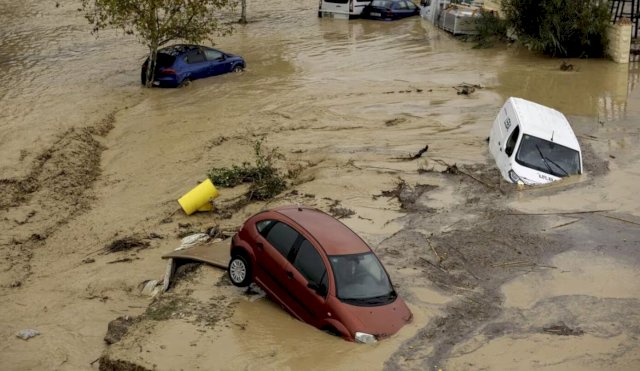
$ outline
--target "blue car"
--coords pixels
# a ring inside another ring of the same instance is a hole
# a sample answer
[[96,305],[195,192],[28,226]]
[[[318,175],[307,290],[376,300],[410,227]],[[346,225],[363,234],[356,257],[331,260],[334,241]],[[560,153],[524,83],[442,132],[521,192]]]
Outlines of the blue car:
[[419,15],[420,9],[412,1],[406,0],[375,0],[365,7],[362,13],[362,18],[368,18],[386,20],[390,20],[403,18],[416,15]]
[[[168,87],[179,87],[193,80],[199,79],[231,72],[240,72],[245,68],[246,64],[242,57],[234,55],[215,49],[203,46],[193,45],[172,45],[158,50],[153,86]],[[147,70],[149,58],[143,64],[141,70],[141,83],[145,86]]]

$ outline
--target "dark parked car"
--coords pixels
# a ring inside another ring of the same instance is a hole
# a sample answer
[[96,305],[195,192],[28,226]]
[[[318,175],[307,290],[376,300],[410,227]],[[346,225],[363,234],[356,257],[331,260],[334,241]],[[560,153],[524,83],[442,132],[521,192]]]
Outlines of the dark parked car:
[[254,282],[293,316],[320,329],[341,336],[347,340],[370,343],[393,334],[412,319],[412,314],[402,299],[396,293],[386,271],[369,246],[349,228],[334,218],[316,209],[306,207],[286,206],[259,213],[248,219],[232,240],[228,273],[233,284],[242,287]]
[[[180,86],[192,80],[218,75],[230,72],[240,72],[245,68],[246,64],[242,57],[234,55],[215,49],[203,46],[193,45],[175,45],[163,48],[158,51],[153,86],[174,87]],[[141,83],[145,85],[147,68],[149,62],[148,58],[143,64],[141,70]]]
[[387,20],[398,19],[416,15],[419,15],[420,9],[412,1],[406,0],[374,0],[363,10],[362,15],[363,18],[367,18]]

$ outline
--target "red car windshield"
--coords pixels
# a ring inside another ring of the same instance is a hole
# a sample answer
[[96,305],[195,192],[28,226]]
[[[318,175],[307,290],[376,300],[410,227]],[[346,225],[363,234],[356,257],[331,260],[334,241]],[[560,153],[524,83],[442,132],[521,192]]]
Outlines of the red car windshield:
[[368,306],[383,305],[394,301],[397,296],[393,288],[386,272],[377,258],[372,252],[360,254],[329,256],[336,284],[336,295],[340,300],[351,304]]

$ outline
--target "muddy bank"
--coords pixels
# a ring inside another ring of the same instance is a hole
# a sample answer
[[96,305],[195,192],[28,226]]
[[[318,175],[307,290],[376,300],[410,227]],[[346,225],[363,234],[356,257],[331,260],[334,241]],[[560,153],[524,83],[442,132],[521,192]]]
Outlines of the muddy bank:
[[91,202],[95,199],[91,189],[94,183],[101,174],[100,157],[105,148],[102,142],[104,138],[114,126],[115,113],[110,113],[94,125],[77,129],[70,129],[61,134],[54,144],[38,155],[31,165],[27,175],[21,178],[0,178],[0,228],[6,231],[0,238],[0,245],[3,257],[0,267],[0,284],[4,287],[19,287],[31,272],[30,262],[34,249],[45,246],[45,240],[71,219],[77,217],[90,207]]

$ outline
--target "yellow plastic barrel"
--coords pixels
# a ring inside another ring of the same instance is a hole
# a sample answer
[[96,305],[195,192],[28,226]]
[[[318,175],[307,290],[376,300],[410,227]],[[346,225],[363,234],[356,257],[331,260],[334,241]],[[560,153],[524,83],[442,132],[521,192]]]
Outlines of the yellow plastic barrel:
[[186,214],[190,215],[197,211],[202,211],[211,210],[212,208],[210,201],[219,195],[217,190],[209,178],[191,190],[179,199],[178,202]]

